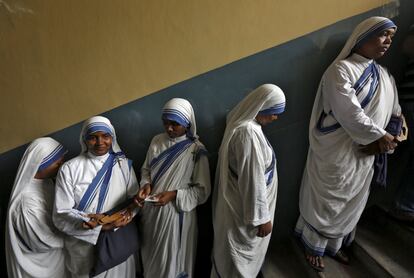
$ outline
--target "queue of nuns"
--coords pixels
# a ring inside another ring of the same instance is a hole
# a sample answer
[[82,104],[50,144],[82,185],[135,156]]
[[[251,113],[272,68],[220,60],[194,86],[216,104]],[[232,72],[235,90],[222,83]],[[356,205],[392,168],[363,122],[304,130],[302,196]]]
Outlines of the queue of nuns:
[[[152,139],[138,178],[118,141],[115,128],[107,118],[100,116],[92,117],[84,122],[79,138],[82,153],[64,163],[66,148],[50,137],[36,139],[27,148],[20,163],[9,202],[6,226],[6,250],[8,277],[136,277],[136,268],[141,265],[143,277],[162,278],[194,277],[197,242],[197,220],[196,207],[206,202],[211,194],[214,237],[210,277],[240,277],[255,278],[260,273],[272,234],[278,187],[277,161],[275,151],[261,128],[275,121],[285,112],[286,101],[284,92],[275,84],[264,84],[252,91],[228,113],[223,137],[219,149],[214,188],[212,193],[207,152],[197,133],[196,117],[190,102],[181,98],[174,98],[165,103],[160,116],[165,131]],[[324,270],[324,256],[328,255],[345,264],[350,263],[346,249],[353,241],[357,224],[367,202],[372,182],[381,183],[384,169],[378,161],[394,151],[398,144],[404,122],[393,77],[375,61],[387,52],[397,28],[391,20],[383,17],[371,17],[358,25],[346,42],[342,50],[323,75],[317,91],[309,126],[309,148],[299,195],[299,215],[294,233],[301,242],[308,265],[319,272]]]

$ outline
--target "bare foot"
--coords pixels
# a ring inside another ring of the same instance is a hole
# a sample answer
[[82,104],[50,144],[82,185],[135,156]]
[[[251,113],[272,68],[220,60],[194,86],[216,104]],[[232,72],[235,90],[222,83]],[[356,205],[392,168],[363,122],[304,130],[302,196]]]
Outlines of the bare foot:
[[324,259],[320,256],[313,255],[309,254],[306,254],[306,259],[312,268],[313,268],[318,271],[323,271],[325,266],[323,260]]

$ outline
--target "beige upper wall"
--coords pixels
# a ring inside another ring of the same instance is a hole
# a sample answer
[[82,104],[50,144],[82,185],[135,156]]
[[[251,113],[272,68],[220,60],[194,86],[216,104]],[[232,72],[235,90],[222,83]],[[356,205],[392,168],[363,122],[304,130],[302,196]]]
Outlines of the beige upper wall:
[[341,0],[211,0],[207,1],[187,0],[124,0],[120,1],[98,0],[0,0],[0,77],[1,103],[0,111],[2,139],[0,143],[0,153],[77,122],[199,74],[287,41],[343,19],[385,4],[390,1],[380,0],[347,1]]

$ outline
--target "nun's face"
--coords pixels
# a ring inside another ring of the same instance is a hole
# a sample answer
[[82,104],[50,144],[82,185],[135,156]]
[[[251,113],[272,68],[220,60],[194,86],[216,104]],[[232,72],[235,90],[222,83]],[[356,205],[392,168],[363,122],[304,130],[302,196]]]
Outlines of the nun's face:
[[396,32],[394,28],[389,28],[374,36],[367,41],[355,51],[356,53],[361,55],[369,59],[377,59],[383,56],[388,49],[391,45],[393,36],[394,36],[395,32]]
[[98,131],[87,136],[85,142],[89,151],[93,154],[97,156],[101,156],[106,154],[107,153],[108,153],[112,146],[112,137],[109,133],[100,131]]
[[278,119],[278,115],[274,114],[270,115],[257,115],[256,117],[256,121],[262,126],[264,126],[273,122],[277,120]]
[[186,128],[178,123],[177,122],[165,119],[162,119],[164,127],[164,128],[166,132],[170,138],[176,138],[182,136],[186,133]]

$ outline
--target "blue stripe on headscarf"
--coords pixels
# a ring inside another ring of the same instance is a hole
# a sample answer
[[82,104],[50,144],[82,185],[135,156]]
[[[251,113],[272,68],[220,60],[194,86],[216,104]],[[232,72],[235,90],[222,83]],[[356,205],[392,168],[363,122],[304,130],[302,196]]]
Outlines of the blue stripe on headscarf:
[[109,133],[113,138],[114,136],[110,127],[104,123],[100,122],[94,122],[96,123],[92,123],[86,127],[85,138],[90,135],[97,132],[102,132]]
[[357,40],[353,49],[354,50],[358,48],[362,45],[374,35],[381,33],[381,32],[390,28],[396,28],[397,26],[392,21],[388,19],[384,19],[384,20],[379,22],[373,26],[368,30],[359,36]]
[[277,115],[283,113],[285,109],[285,102],[278,104],[272,107],[259,111],[258,115]]
[[174,121],[187,128],[191,125],[190,121],[186,118],[184,114],[178,110],[174,109],[163,109],[162,118],[165,119],[172,121]]
[[48,156],[43,159],[38,169],[38,171],[44,170],[45,169],[62,157],[67,151],[62,145],[58,145]]

